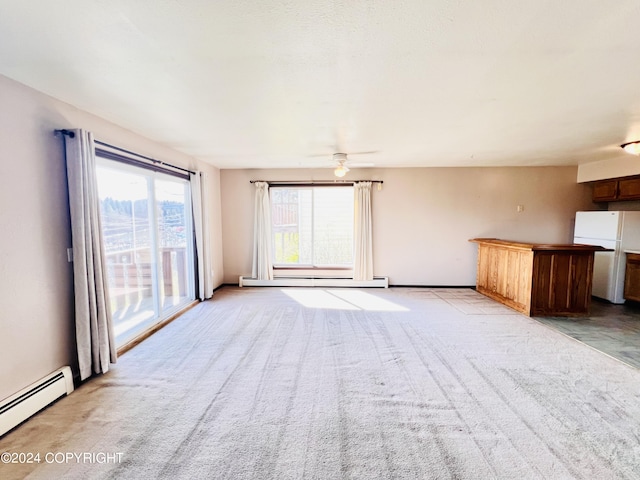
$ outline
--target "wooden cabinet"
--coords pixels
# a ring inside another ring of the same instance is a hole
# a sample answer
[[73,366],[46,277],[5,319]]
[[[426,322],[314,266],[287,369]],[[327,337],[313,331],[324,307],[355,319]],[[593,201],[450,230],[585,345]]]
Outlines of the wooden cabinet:
[[617,197],[618,189],[618,180],[608,180],[606,181],[601,181],[597,182],[593,185],[592,198],[594,202],[602,202],[615,201]]
[[640,178],[631,178],[627,179],[620,179],[618,182],[618,187],[617,200],[631,200],[640,199]]
[[640,302],[640,254],[628,253],[627,254],[624,293],[624,299]]
[[640,200],[640,176],[632,177],[620,178],[598,181],[593,184],[592,195],[593,202],[605,202],[631,200]]
[[477,238],[470,241],[478,244],[478,261],[476,285],[477,291],[522,313],[532,316],[575,316],[588,314],[591,298],[594,252],[606,250],[600,246],[577,245],[549,245],[515,242],[495,239]]

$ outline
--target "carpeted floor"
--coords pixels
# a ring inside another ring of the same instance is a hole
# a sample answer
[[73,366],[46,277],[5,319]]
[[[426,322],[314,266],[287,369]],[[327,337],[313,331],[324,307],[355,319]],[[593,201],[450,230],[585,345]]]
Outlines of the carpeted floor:
[[334,289],[224,288],[217,292],[213,301],[202,303],[121,357],[110,373],[91,381],[1,439],[0,452],[40,453],[40,464],[0,464],[0,478],[64,479],[345,479],[636,479],[640,477],[640,371],[496,303],[468,289]]

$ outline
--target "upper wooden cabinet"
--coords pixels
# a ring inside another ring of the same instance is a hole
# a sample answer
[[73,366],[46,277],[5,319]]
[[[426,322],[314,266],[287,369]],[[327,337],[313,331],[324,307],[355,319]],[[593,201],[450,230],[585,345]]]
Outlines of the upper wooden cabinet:
[[618,180],[603,180],[605,181],[600,181],[593,184],[592,198],[594,202],[603,202],[614,201],[617,199],[618,189]]
[[640,178],[631,178],[629,179],[620,179],[618,182],[618,191],[617,200],[634,200],[640,198]]
[[598,181],[593,184],[592,196],[593,202],[605,202],[629,200],[640,200],[640,176],[635,177],[628,177]]

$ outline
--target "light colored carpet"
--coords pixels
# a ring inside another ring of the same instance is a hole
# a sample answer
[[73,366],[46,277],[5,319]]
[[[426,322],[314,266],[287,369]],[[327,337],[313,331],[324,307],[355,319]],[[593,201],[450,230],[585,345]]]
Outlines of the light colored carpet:
[[344,479],[609,479],[640,478],[640,371],[622,363],[467,289],[319,289],[225,288],[123,356],[110,374],[94,379],[0,440],[0,452],[58,453],[88,453],[98,462],[100,454],[121,454],[121,462],[97,463],[76,460],[26,465],[0,465],[0,478],[131,479]]

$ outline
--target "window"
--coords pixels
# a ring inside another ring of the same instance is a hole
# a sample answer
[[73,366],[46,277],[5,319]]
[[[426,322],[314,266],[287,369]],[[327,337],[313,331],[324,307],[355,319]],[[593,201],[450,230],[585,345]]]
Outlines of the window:
[[272,211],[273,263],[275,267],[290,267],[294,266],[321,268],[333,267],[351,268],[353,261],[353,236],[354,194],[352,186],[326,187],[271,187],[270,194]]
[[189,181],[185,178],[158,172],[97,156],[97,173],[101,218],[108,282],[108,291],[117,346],[121,346],[169,316],[194,298],[194,274],[192,225]]

